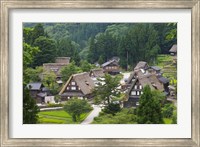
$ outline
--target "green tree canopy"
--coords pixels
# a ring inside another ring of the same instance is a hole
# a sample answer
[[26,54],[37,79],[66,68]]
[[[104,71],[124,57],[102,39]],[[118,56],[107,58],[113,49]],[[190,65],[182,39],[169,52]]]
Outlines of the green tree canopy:
[[85,100],[84,99],[82,100],[77,98],[73,98],[69,100],[68,100],[64,106],[64,110],[71,115],[74,122],[77,122],[75,121],[80,120],[80,115],[84,113],[88,112],[92,110],[92,108],[89,103]]
[[27,88],[24,88],[23,91],[23,124],[36,124],[38,119],[38,115],[37,115],[39,111],[39,109],[37,105],[36,104],[35,100],[30,96],[29,91]]
[[77,66],[76,66],[74,61],[71,62],[71,63],[61,69],[62,80],[65,82],[69,79],[71,75],[82,72],[82,70]]
[[46,73],[44,76],[43,80],[42,80],[45,86],[45,87],[49,88],[49,89],[53,95],[57,94],[59,89],[59,86],[57,82],[56,81],[56,76],[54,72],[49,72],[51,73]]
[[40,82],[41,81],[41,77],[43,72],[43,67],[41,66],[37,67],[35,69],[33,68],[28,68],[24,69],[24,71],[28,79],[29,79],[28,82]]
[[34,59],[33,63],[33,67],[40,66],[44,64],[42,63],[53,63],[55,59],[57,50],[56,51],[56,46],[55,41],[46,37],[42,36],[41,36],[35,40],[34,45],[35,46],[36,46],[40,49],[40,53],[37,54]]
[[89,61],[83,60],[80,62],[80,68],[81,68],[83,72],[88,72],[92,69],[92,65],[89,63],[87,62]]
[[149,85],[145,86],[143,90],[143,94],[141,96],[139,100],[139,107],[137,109],[138,123],[141,124],[159,124],[163,123],[163,118],[162,114],[161,105],[162,105],[161,100],[163,100],[163,95],[158,92],[151,91],[150,87],[148,86]]
[[114,99],[116,97],[120,96],[120,92],[117,89],[117,88],[119,84],[120,79],[115,77],[110,76],[112,75],[106,74],[105,75],[103,78],[104,79],[98,79],[99,83],[98,81],[98,85],[93,91],[93,93],[95,97],[96,102],[100,102],[103,101],[105,105],[107,102],[108,106],[112,101],[112,99]]

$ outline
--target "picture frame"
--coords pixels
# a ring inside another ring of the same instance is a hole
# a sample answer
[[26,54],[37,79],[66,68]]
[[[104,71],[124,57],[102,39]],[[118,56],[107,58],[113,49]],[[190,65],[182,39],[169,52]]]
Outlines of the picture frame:
[[[200,95],[199,91],[200,87],[199,71],[200,55],[200,47],[199,43],[200,37],[200,24],[200,0],[173,1],[168,0],[158,1],[121,1],[123,0],[115,1],[94,1],[90,0],[76,1],[23,1],[14,0],[16,1],[5,0],[1,1],[1,2],[1,34],[0,67],[0,79],[1,87],[0,85],[1,103],[0,101],[1,107],[0,111],[1,117],[1,146],[200,146],[200,130],[199,126],[200,122],[199,112],[200,114],[199,103],[200,105],[199,99]],[[98,138],[94,139],[57,139],[53,138],[43,139],[19,139],[9,138],[9,132],[11,128],[9,128],[9,73],[9,40],[9,10],[14,9],[23,9],[27,8],[52,9],[77,8],[92,9],[106,8],[137,9],[168,9],[166,8],[175,9],[192,9],[192,66],[192,86],[191,84],[192,92],[191,96],[192,100],[192,137],[189,139],[152,139],[143,138],[137,139],[116,139],[114,138],[110,139],[106,138],[102,139]]]

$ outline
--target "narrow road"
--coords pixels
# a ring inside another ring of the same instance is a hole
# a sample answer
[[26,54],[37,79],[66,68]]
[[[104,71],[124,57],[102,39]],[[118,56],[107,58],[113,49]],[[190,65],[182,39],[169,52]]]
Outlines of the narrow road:
[[101,111],[101,107],[97,105],[92,105],[93,109],[92,111],[87,117],[81,124],[88,124],[92,123],[92,122],[95,116],[96,118],[98,116],[100,111]]

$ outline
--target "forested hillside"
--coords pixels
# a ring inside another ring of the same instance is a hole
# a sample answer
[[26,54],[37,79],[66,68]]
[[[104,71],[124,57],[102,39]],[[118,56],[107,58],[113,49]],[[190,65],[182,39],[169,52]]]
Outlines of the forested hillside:
[[176,41],[176,24],[172,23],[154,23],[156,24],[150,23],[146,24],[136,23],[131,24],[125,23],[44,23],[40,24],[32,23],[25,23],[23,29],[24,51],[28,51],[25,47],[33,48],[35,47],[39,49],[38,53],[34,56],[33,63],[28,67],[33,67],[40,66],[44,63],[54,62],[55,57],[62,56],[69,56],[78,65],[80,65],[80,61],[83,59],[91,63],[97,62],[101,64],[114,56],[120,57],[120,64],[122,68],[127,69],[127,68],[132,69],[138,61],[143,60],[147,62],[152,63],[156,62],[156,58],[159,53],[166,54],[170,48]]

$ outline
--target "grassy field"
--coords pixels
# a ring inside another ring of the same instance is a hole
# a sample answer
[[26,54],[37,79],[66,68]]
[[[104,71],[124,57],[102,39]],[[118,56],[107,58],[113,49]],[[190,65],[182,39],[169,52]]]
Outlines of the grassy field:
[[78,124],[82,122],[88,115],[91,112],[83,114],[82,114],[79,121],[75,123],[75,122],[72,121],[72,117],[67,113],[63,110],[55,110],[51,111],[43,111],[39,112],[39,123],[42,124]]

